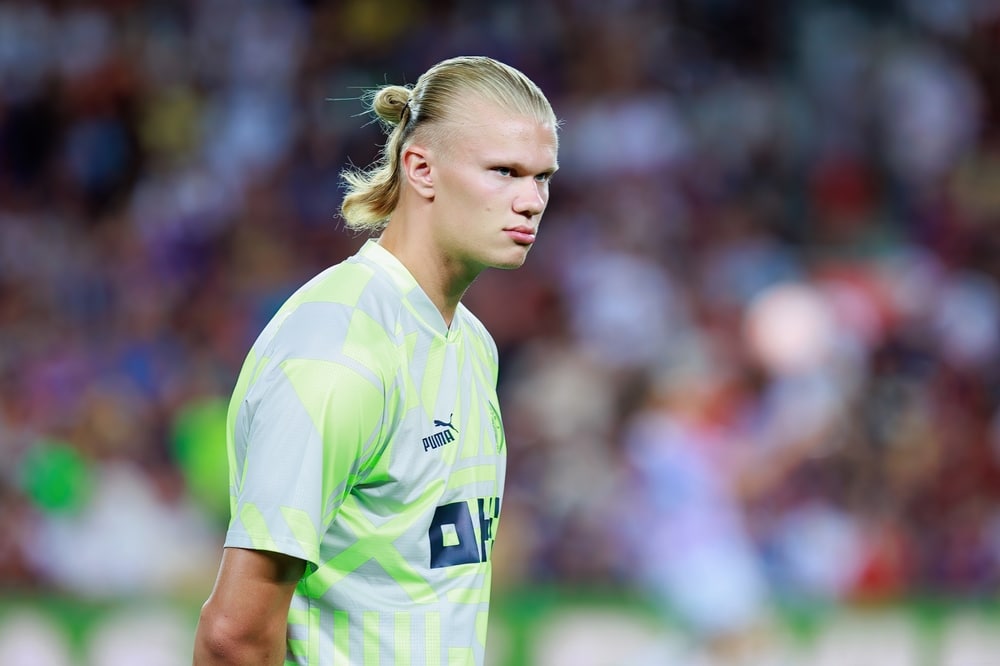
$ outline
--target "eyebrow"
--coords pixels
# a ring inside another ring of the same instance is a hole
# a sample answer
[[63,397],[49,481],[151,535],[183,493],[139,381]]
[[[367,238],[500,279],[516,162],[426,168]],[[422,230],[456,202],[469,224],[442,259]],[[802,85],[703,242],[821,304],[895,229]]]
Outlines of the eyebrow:
[[534,175],[541,174],[552,175],[559,169],[559,165],[555,164],[551,167],[537,172],[526,165],[525,164],[515,160],[507,160],[499,159],[494,162],[511,168],[520,173],[531,173]]

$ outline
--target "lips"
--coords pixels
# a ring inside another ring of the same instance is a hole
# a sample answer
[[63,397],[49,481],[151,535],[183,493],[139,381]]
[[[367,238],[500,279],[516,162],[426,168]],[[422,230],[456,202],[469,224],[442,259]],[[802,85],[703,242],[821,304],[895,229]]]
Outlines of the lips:
[[528,245],[534,243],[536,236],[536,232],[534,228],[526,226],[519,226],[505,229],[506,234],[513,239],[516,244]]

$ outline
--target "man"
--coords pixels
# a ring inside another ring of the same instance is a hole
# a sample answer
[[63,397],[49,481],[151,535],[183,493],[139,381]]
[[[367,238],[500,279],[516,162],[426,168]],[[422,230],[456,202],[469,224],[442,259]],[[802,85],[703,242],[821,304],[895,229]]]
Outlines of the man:
[[314,277],[285,303],[251,349],[236,386],[228,417],[232,519],[215,588],[204,606],[195,639],[195,664],[454,665],[479,665],[484,661],[492,550],[503,493],[506,449],[496,392],[497,350],[491,336],[459,300],[485,267],[515,268],[524,263],[548,200],[549,179],[557,168],[557,121],[543,93],[519,71],[486,57],[461,57],[440,62],[421,76],[413,87],[387,86],[373,93],[372,109],[390,130],[381,158],[369,170],[345,172],[348,191],[341,210],[348,227],[381,233],[354,256]]

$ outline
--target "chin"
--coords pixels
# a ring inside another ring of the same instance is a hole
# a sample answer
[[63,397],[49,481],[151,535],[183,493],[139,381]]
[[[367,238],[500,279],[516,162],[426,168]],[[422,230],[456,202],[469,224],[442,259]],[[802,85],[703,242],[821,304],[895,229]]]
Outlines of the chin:
[[527,249],[516,254],[509,254],[490,263],[491,267],[503,270],[510,270],[520,268],[525,263],[527,256]]
[[499,263],[491,267],[499,270],[514,270],[519,268],[523,266],[524,261],[519,262]]

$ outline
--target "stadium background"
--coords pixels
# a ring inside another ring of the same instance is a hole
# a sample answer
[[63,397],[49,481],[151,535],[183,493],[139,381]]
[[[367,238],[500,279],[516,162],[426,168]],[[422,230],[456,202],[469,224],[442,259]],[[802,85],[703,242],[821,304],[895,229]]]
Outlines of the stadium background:
[[194,619],[215,574],[226,509],[221,423],[236,371],[252,338],[291,288],[361,244],[336,221],[339,168],[369,162],[381,137],[356,98],[365,87],[412,81],[429,65],[452,54],[483,53],[512,63],[540,83],[563,120],[561,163],[537,246],[523,270],[484,273],[466,300],[494,332],[503,356],[501,391],[510,447],[509,489],[497,551],[493,663],[544,666],[670,663],[1000,665],[1000,284],[1000,4],[987,0],[784,1],[684,0],[426,1],[388,0],[320,2],[102,0],[89,2],[7,0],[0,13],[0,664],[188,664]]

